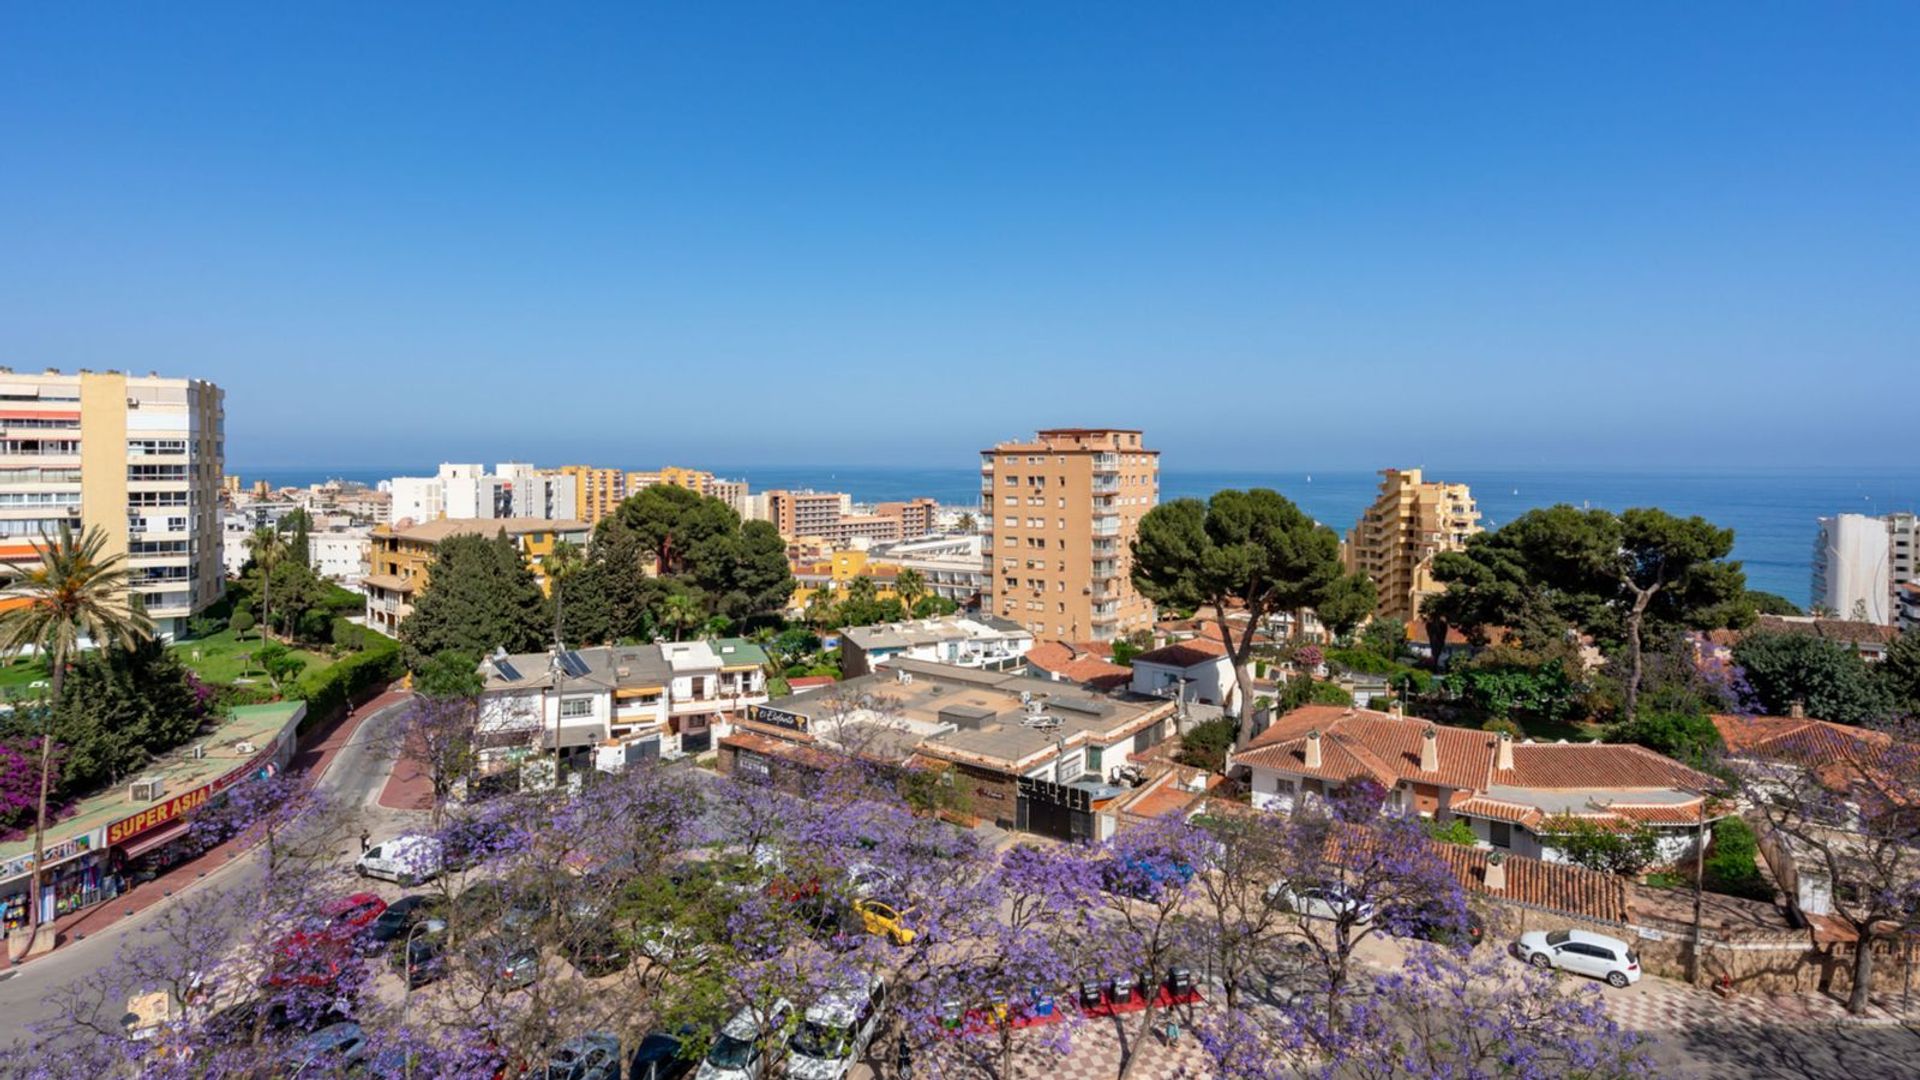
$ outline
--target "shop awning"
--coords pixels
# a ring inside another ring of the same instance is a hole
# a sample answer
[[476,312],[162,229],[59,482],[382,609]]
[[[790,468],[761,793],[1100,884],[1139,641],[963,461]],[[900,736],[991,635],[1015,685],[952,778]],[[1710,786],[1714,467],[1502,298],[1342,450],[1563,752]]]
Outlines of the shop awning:
[[121,845],[119,849],[125,857],[130,859],[136,857],[174,840],[185,836],[191,827],[191,823],[183,821],[144,834],[125,844]]

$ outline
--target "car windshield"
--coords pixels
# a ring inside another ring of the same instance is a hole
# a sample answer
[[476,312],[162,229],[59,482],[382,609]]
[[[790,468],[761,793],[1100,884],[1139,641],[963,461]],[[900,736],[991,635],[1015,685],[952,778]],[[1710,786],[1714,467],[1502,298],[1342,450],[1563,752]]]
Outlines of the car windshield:
[[753,1052],[753,1042],[723,1034],[714,1043],[708,1055],[708,1061],[716,1067],[726,1069],[744,1069],[752,1058]]
[[1570,939],[1571,935],[1570,931],[1562,930],[1549,932],[1545,938],[1546,942],[1551,945],[1558,946],[1567,943]]
[[806,1020],[792,1036],[790,1045],[794,1052],[806,1057],[821,1059],[834,1059],[845,1055],[848,1045],[848,1034],[845,1028]]

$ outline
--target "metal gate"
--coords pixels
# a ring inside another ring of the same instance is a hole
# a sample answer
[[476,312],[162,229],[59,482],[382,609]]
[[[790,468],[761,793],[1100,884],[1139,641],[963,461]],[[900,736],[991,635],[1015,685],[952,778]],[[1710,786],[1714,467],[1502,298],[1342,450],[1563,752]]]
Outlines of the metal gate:
[[1049,781],[1023,777],[1018,780],[1018,793],[1016,805],[1016,828],[1062,840],[1090,842],[1094,836],[1094,826],[1089,792]]

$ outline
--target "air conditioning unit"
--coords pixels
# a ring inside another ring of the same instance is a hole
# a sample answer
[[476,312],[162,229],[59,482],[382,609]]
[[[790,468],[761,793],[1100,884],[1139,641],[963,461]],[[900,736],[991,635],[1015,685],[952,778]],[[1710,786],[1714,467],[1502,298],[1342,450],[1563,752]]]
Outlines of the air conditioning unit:
[[130,785],[130,799],[135,802],[154,802],[163,797],[165,789],[164,779],[158,777],[148,776],[133,780]]
[[205,744],[194,744],[188,751],[188,758],[195,760],[201,760],[205,758],[207,753]]

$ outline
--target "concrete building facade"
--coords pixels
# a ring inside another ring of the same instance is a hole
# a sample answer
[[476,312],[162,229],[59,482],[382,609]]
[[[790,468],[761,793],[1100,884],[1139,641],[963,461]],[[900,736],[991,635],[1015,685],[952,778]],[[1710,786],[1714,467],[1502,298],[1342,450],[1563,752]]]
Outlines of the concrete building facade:
[[1857,514],[1841,514],[1819,519],[1812,559],[1811,604],[1816,611],[1822,609],[1840,618],[1889,625],[1893,620],[1892,531],[1886,519]]
[[363,583],[367,598],[366,618],[368,626],[392,636],[412,610],[413,602],[428,585],[431,567],[437,558],[439,542],[456,535],[493,535],[502,530],[513,540],[545,589],[542,561],[559,539],[584,546],[590,531],[586,523],[575,520],[519,519],[446,519],[402,527],[390,525],[375,526],[370,535],[369,571]]
[[1348,572],[1365,572],[1375,584],[1378,595],[1376,616],[1401,623],[1418,617],[1421,599],[1441,590],[1430,574],[1433,556],[1441,552],[1462,549],[1468,537],[1481,531],[1478,509],[1467,485],[1424,480],[1421,469],[1383,469],[1380,493],[1346,537],[1341,551]]
[[0,369],[0,552],[0,559],[33,560],[42,535],[56,535],[63,522],[79,532],[97,526],[106,537],[105,554],[125,556],[130,584],[162,639],[184,636],[188,619],[220,598],[224,591],[219,495],[224,459],[224,394],[217,386],[204,380],[104,372],[22,374]]
[[1006,442],[981,452],[981,525],[990,593],[989,613],[1024,625],[1036,635],[1067,640],[1107,641],[1153,625],[1154,606],[1134,590],[1130,580],[1130,550],[1140,519],[1158,499],[1158,451],[1144,448],[1139,430],[1067,428],[1039,431],[1033,440]]

